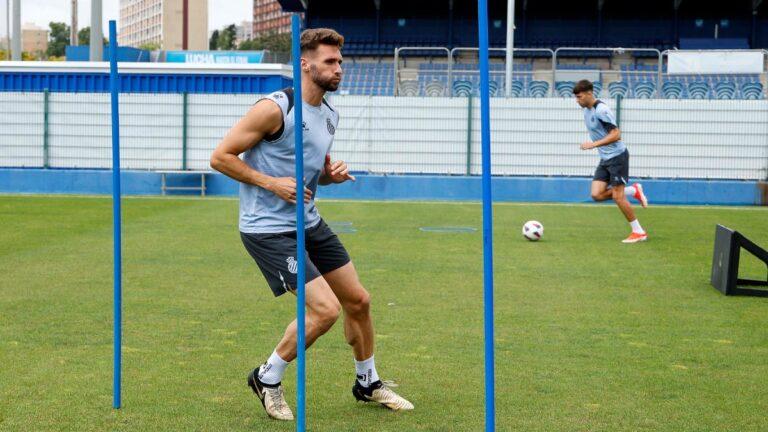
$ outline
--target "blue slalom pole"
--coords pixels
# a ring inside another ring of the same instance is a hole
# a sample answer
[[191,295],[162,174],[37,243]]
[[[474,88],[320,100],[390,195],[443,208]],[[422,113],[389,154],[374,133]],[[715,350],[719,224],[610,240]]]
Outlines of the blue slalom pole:
[[481,140],[482,152],[483,226],[484,290],[484,340],[485,362],[485,428],[487,432],[495,431],[495,383],[494,360],[494,325],[493,270],[493,229],[492,206],[491,169],[490,119],[489,61],[488,36],[488,15],[487,0],[478,0],[479,59],[480,63]]
[[301,60],[300,43],[301,23],[299,14],[292,14],[292,45],[294,104],[294,117],[295,121],[294,132],[295,140],[296,202],[297,252],[297,328],[297,401],[296,430],[300,432],[304,432],[306,424],[305,417],[305,263],[304,194],[303,129],[303,104],[301,88]]
[[[114,322],[113,349],[114,353],[113,374],[113,408],[117,409],[121,408],[121,351],[122,325],[121,312],[122,308],[121,265],[122,261],[121,254],[121,196],[120,173],[120,156],[119,113],[118,108],[119,80],[117,64],[117,45],[116,24],[115,20],[109,20],[110,73],[111,112],[112,128],[112,173],[113,207],[113,288],[114,302]],[[101,59],[91,59],[97,61]]]

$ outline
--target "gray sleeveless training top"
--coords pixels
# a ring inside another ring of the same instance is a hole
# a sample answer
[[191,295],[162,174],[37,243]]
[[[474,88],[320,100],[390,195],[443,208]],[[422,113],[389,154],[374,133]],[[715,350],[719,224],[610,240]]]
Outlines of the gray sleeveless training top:
[[[306,185],[312,192],[312,199],[305,207],[305,228],[312,228],[321,220],[314,201],[319,178],[324,165],[325,157],[330,151],[339,118],[337,111],[324,99],[318,107],[303,102],[303,123],[304,166]],[[283,113],[283,127],[272,136],[267,136],[255,146],[243,154],[243,160],[250,167],[264,174],[275,177],[295,177],[294,112],[293,88],[287,88],[271,94],[264,98],[277,104]],[[256,186],[241,183],[239,191],[240,202],[239,221],[239,231],[246,233],[273,233],[295,231],[296,206],[281,199],[271,192]]]

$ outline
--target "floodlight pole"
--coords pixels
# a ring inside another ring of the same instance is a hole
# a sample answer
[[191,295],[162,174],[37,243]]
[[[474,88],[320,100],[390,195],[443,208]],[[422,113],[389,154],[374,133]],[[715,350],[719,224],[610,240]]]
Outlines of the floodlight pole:
[[10,19],[10,0],[6,0],[6,44],[7,54],[6,59],[10,61],[12,53],[11,50],[11,42]]
[[70,41],[70,46],[79,46],[78,35],[78,0],[71,0],[71,18]]
[[[93,62],[100,62],[103,58],[103,42],[102,19],[102,0],[91,0],[91,19],[89,56],[89,60]],[[111,39],[113,36],[110,31],[110,45],[117,47],[117,42]]]
[[10,58],[14,61],[22,61],[22,45],[21,40],[22,36],[21,23],[21,0],[13,0],[13,8],[12,12],[13,14],[12,21],[13,31],[12,40],[9,40],[11,56]]

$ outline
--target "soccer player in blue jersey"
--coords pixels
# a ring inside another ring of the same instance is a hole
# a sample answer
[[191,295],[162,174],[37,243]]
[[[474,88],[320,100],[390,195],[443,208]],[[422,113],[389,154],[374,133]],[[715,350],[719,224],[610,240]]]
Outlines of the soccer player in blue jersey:
[[[301,36],[301,63],[302,101],[295,100],[292,87],[277,91],[258,101],[221,141],[211,156],[211,167],[240,182],[239,228],[245,248],[255,261],[275,296],[295,292],[297,267],[296,252],[296,199],[306,201],[306,347],[331,329],[343,309],[345,336],[353,351],[356,373],[352,393],[358,401],[379,403],[393,410],[411,410],[414,406],[380,380],[374,362],[374,331],[370,311],[370,295],[363,286],[344,246],[320,216],[314,201],[317,185],[336,184],[355,180],[344,161],[332,161],[330,151],[339,119],[338,111],[324,98],[325,92],[337,90],[342,77],[341,54],[344,38],[333,29],[306,29]],[[266,361],[248,375],[248,384],[259,397],[268,415],[278,420],[293,420],[293,414],[285,399],[281,382],[287,366],[297,355],[297,326],[295,318],[287,327],[282,338]],[[302,109],[306,186],[298,191],[295,173],[294,109]]]
[[583,108],[585,122],[591,140],[581,144],[580,149],[585,150],[597,149],[600,157],[600,161],[594,175],[591,187],[591,196],[596,201],[605,201],[612,198],[626,218],[630,225],[632,232],[623,242],[628,243],[635,243],[648,240],[648,234],[641,226],[626,195],[633,197],[645,208],[649,203],[639,182],[629,187],[629,153],[625,145],[621,140],[621,133],[618,127],[614,113],[606,104],[594,97],[593,90],[593,84],[587,80],[581,80],[573,87],[573,92],[579,105]]

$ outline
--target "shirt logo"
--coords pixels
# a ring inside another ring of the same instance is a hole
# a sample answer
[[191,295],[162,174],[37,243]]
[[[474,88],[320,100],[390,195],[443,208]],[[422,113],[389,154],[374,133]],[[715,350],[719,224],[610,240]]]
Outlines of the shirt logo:
[[329,134],[334,135],[335,133],[335,128],[330,118],[327,118],[326,121],[327,127]]
[[309,128],[307,126],[306,121],[302,121],[303,130],[305,131],[309,131]]

